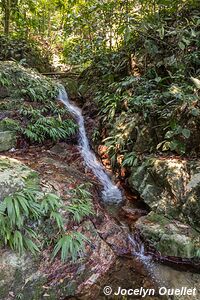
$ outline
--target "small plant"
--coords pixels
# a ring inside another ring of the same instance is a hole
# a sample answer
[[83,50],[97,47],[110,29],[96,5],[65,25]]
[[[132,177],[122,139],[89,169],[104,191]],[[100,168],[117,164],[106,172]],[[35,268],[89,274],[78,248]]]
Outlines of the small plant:
[[18,131],[20,128],[20,126],[19,122],[9,118],[6,118],[0,121],[0,128],[1,130],[5,130]]
[[93,214],[93,208],[92,203],[91,196],[90,192],[88,192],[85,185],[84,184],[80,184],[75,190],[72,191],[72,197],[71,202],[70,204],[66,206],[67,211],[72,215],[74,221],[78,223],[80,223],[83,218],[85,217]]
[[125,155],[123,159],[122,164],[123,167],[127,166],[130,167],[136,165],[137,161],[137,157],[135,153],[136,152],[132,152],[125,154]]
[[62,235],[58,240],[54,248],[53,253],[53,258],[57,255],[60,250],[61,252],[61,259],[62,261],[66,261],[68,258],[72,258],[72,260],[74,263],[77,259],[79,257],[83,254],[84,244],[85,242],[89,243],[90,242],[84,235],[79,232],[72,231],[72,232],[67,233]]
[[[66,261],[70,257],[74,263],[74,261],[83,254],[84,250],[84,242],[89,243],[89,239],[82,234],[82,233],[74,231],[65,232],[62,226],[62,222],[60,225],[60,219],[57,220],[58,215],[55,219],[57,223],[61,230],[61,232],[53,251],[53,259],[61,250],[61,260]],[[66,210],[76,223],[80,223],[83,218],[90,215],[94,213],[93,210],[90,192],[87,191],[88,185],[87,187],[85,183],[80,185],[75,188],[77,189],[72,190],[72,195],[71,204],[64,206],[65,211]]]
[[94,128],[96,129],[93,131],[92,137],[92,141],[95,142],[99,140],[100,138],[100,132],[98,128]]
[[165,135],[165,140],[161,142],[157,145],[157,149],[162,149],[162,151],[169,151],[167,150],[175,151],[179,154],[184,154],[186,150],[184,140],[188,140],[191,134],[191,133],[189,129],[181,127],[182,126],[176,124],[176,123],[172,125],[171,126],[171,130],[168,130]]
[[63,120],[63,121],[58,117],[47,117],[41,116],[39,119],[32,123],[28,124],[26,128],[22,128],[21,130],[22,132],[29,140],[33,142],[37,142],[41,143],[48,139],[54,141],[54,142],[59,140],[60,139],[65,139],[71,135],[75,134],[77,127],[77,125],[71,120]]
[[59,213],[59,209],[62,205],[60,198],[53,194],[45,194],[41,192],[35,190],[29,189],[25,189],[4,198],[0,205],[0,238],[1,242],[5,245],[9,245],[11,249],[15,250],[21,254],[26,250],[28,250],[34,254],[40,251],[41,243],[37,234],[34,228],[38,225],[41,220],[48,217],[53,218],[58,226],[58,229],[63,228],[63,223],[61,215]]

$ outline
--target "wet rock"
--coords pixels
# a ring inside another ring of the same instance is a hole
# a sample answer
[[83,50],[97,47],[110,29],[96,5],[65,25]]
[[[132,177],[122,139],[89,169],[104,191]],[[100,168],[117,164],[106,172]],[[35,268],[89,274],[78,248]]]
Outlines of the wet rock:
[[6,196],[11,194],[26,187],[38,187],[39,181],[38,174],[34,171],[20,162],[18,160],[2,156],[0,158],[0,200],[3,200]]
[[66,77],[62,79],[62,82],[64,85],[65,86],[70,98],[73,99],[77,99],[79,96],[79,89],[78,84],[76,78],[74,78]]
[[168,219],[163,215],[152,212],[147,215],[149,216],[142,217],[136,222],[135,226],[137,230],[139,230],[140,234],[147,243],[159,252],[161,256],[176,257],[191,259],[200,259],[200,237],[199,232],[195,231],[191,226],[184,224],[178,221]]
[[108,217],[105,216],[101,223],[96,226],[100,235],[110,246],[116,254],[117,255],[122,256],[120,255],[130,254],[131,252],[128,236],[128,229],[125,227],[119,226],[112,218]]
[[132,208],[127,206],[123,206],[125,207],[122,207],[122,214],[126,217],[132,220],[132,221],[136,221],[137,220],[141,217],[147,214],[147,211],[140,209]]
[[132,173],[129,180],[130,186],[138,191],[145,202],[154,212],[163,214],[170,217],[191,225],[198,229],[200,226],[200,221],[199,217],[200,211],[200,161],[189,161],[178,159],[146,158],[142,164],[132,168]]
[[1,131],[0,134],[0,152],[9,150],[14,147],[16,146],[16,134],[12,131]]
[[77,292],[85,296],[84,300],[85,299],[90,299],[97,295],[98,295],[100,287],[105,280],[107,275],[108,271],[110,271],[114,264],[116,260],[116,256],[114,252],[108,244],[102,239],[97,230],[91,222],[87,221],[84,225],[84,229],[85,227],[89,233],[88,236],[94,246],[93,249],[90,249],[90,257],[85,267],[85,274],[87,274],[84,281],[78,286]]
[[158,288],[163,287],[161,288],[165,287],[172,290],[173,289],[179,289],[181,290],[184,286],[188,289],[195,289],[194,291],[194,295],[173,295],[173,298],[170,297],[170,299],[177,300],[199,300],[200,298],[200,274],[197,274],[189,272],[183,272],[175,270],[167,266],[162,265],[158,264],[155,264],[153,274],[154,272],[154,278],[158,284]]

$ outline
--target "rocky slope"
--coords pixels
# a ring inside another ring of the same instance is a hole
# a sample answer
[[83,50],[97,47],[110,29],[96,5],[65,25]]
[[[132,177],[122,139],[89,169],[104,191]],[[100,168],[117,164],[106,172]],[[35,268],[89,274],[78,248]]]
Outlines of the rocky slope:
[[200,263],[200,254],[199,213],[200,205],[199,182],[199,171],[200,165],[198,160],[189,160],[177,158],[171,158],[147,157],[142,163],[132,168],[132,172],[129,181],[132,187],[139,192],[144,202],[151,208],[151,213],[137,222],[136,227],[144,238],[163,256],[169,256],[183,259],[187,258]]
[[[49,299],[63,299],[68,296],[78,295],[84,299],[98,294],[103,283],[108,279],[107,275],[111,269],[116,263],[118,256],[130,253],[127,235],[127,231],[119,226],[101,207],[98,203],[99,197],[94,187],[95,181],[91,175],[83,173],[84,168],[80,159],[77,149],[65,144],[60,144],[49,151],[36,149],[34,148],[25,154],[18,151],[11,153],[7,153],[7,156],[1,156],[0,161],[0,177],[1,191],[0,196],[2,201],[6,195],[12,195],[16,190],[20,191],[27,186],[53,192],[61,197],[70,201],[70,190],[81,184],[89,181],[93,183],[92,193],[95,212],[94,217],[85,218],[80,224],[71,224],[71,229],[84,233],[91,242],[86,246],[84,255],[74,264],[69,262],[62,263],[58,257],[53,262],[51,259],[51,247],[45,247],[39,255],[33,256],[27,253],[21,256],[5,247],[1,247],[1,261],[0,265],[1,272],[0,287],[1,285],[0,299],[12,299],[19,296],[23,299],[43,299],[43,297],[49,297]],[[16,157],[17,159],[10,158],[12,156]],[[25,161],[29,167],[24,164]]]

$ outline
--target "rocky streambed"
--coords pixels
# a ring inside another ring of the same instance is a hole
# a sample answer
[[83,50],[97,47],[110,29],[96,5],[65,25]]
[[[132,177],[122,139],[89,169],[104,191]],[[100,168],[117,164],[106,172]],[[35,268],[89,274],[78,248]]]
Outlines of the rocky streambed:
[[[1,248],[1,282],[1,299],[14,299],[19,296],[23,299],[80,299],[90,299],[94,297],[101,299],[115,299],[116,296],[105,296],[102,289],[106,286],[111,286],[116,293],[119,287],[126,289],[135,288],[155,289],[155,295],[146,296],[145,299],[198,299],[198,294],[193,297],[185,295],[181,296],[167,297],[158,294],[159,287],[176,288],[186,287],[199,289],[200,275],[195,271],[178,269],[174,263],[171,267],[160,263],[164,257],[179,258],[179,262],[190,257],[195,250],[196,241],[190,235],[196,232],[179,221],[169,220],[165,217],[158,217],[155,211],[145,215],[146,211],[139,208],[135,197],[130,198],[123,207],[119,207],[116,213],[108,213],[108,210],[101,201],[99,193],[99,185],[93,175],[87,169],[85,173],[84,165],[78,151],[77,146],[60,143],[50,149],[33,147],[24,153],[20,150],[13,152],[7,152],[1,159],[0,177],[5,179],[5,173],[8,179],[6,184],[3,179],[1,192],[9,193],[14,191],[19,185],[23,186],[31,182],[41,187],[45,191],[53,191],[63,198],[69,198],[68,191],[78,184],[89,181],[93,183],[91,189],[95,211],[95,215],[84,220],[79,226],[75,225],[75,229],[84,233],[91,240],[91,244],[87,245],[85,255],[75,263],[61,263],[58,257],[53,263],[50,258],[49,249],[45,250],[37,258],[30,255],[19,256],[10,250]],[[153,251],[159,253],[160,262],[147,252],[141,246],[148,243]],[[135,239],[135,227],[140,233],[141,240]],[[142,299],[140,295],[132,299]],[[178,235],[180,243],[175,242]],[[134,240],[134,244],[131,240],[130,235]],[[166,247],[165,237],[168,243]]]
[[[22,297],[19,299],[64,299],[74,297],[77,299],[89,299],[95,296],[103,300],[105,296],[102,292],[104,285],[110,285],[117,290],[117,287],[123,285],[125,288],[133,285],[138,288],[143,285],[153,287],[154,283],[149,278],[145,269],[140,269],[142,264],[138,261],[135,265],[131,252],[132,251],[128,236],[129,232],[127,227],[123,226],[114,218],[106,212],[101,203],[97,187],[98,185],[91,173],[85,173],[83,163],[76,146],[68,145],[63,142],[50,149],[32,147],[25,153],[21,151],[3,153],[6,155],[0,157],[1,196],[14,193],[18,188],[22,189],[28,186],[40,187],[44,191],[52,191],[64,199],[70,197],[68,191],[77,185],[89,181],[93,183],[91,190],[95,212],[94,216],[85,219],[78,226],[74,224],[74,229],[83,233],[90,239],[91,243],[86,246],[85,254],[75,263],[61,263],[59,257],[52,262],[50,258],[50,249],[46,249],[37,257],[28,254],[21,256],[12,251],[5,248],[1,248],[1,257],[0,267],[1,271],[0,286],[0,299],[18,299],[15,297]],[[123,283],[126,277],[126,284]]]

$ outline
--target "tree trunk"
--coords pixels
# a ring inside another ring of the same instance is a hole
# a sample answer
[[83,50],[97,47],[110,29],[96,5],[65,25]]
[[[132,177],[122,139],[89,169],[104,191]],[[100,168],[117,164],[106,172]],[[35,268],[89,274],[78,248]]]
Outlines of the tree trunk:
[[4,3],[5,3],[4,6],[4,34],[8,36],[10,31],[10,7],[11,5],[10,1],[12,0],[5,0]]

